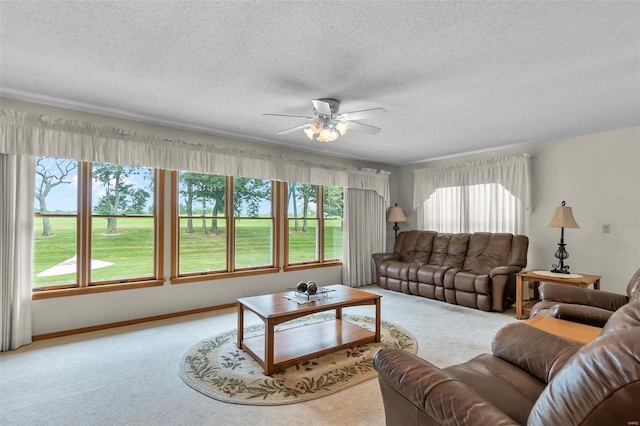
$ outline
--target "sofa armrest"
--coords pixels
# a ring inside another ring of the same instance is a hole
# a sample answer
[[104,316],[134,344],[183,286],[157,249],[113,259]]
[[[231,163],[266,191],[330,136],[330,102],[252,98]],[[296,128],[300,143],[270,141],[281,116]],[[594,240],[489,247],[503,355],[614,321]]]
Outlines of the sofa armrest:
[[518,266],[500,266],[492,269],[489,273],[490,278],[494,279],[493,278],[498,275],[509,275],[514,274],[519,272],[523,269],[522,268]]
[[609,319],[613,313],[613,312],[609,310],[591,306],[560,303],[551,307],[550,312],[551,316],[561,319],[602,328]]
[[399,253],[375,253],[371,255],[374,261],[375,262],[379,262],[378,264],[384,262],[382,261],[391,260],[400,260],[400,256],[401,257]]
[[[394,349],[381,349],[374,357],[374,366],[378,373],[384,400],[387,389],[393,390],[395,395],[401,397],[409,402],[428,417],[436,424],[469,425],[513,425],[517,423],[478,394],[472,389],[445,371],[425,360],[404,350]],[[395,409],[391,406],[385,405],[385,411]]]
[[492,344],[492,354],[524,370],[547,384],[569,359],[581,347],[559,337],[523,323],[510,323],[500,329],[493,339]]
[[628,296],[594,289],[589,289],[547,282],[543,282],[539,287],[540,299],[546,301],[569,303],[592,306],[613,311],[628,303]]
[[375,282],[378,283],[380,282],[380,267],[382,263],[387,260],[400,260],[401,256],[399,253],[376,253],[372,254],[372,258],[374,262],[375,270]]

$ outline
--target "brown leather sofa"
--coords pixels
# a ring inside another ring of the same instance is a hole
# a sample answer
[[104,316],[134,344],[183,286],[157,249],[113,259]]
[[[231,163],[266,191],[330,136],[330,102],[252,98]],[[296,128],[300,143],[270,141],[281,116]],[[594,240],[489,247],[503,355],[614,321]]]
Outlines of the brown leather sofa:
[[591,289],[587,289],[552,283],[542,283],[539,288],[540,301],[533,306],[529,316],[543,315],[591,325],[598,327],[602,327],[616,310],[633,300],[640,300],[640,269],[638,269],[629,282],[626,289],[626,295]]
[[508,425],[525,424],[537,426],[550,425],[637,425],[640,417],[640,300],[626,305],[611,316],[598,338],[584,346],[578,346],[551,334],[519,322],[508,324],[497,333],[492,342],[492,354],[479,355],[465,363],[441,369],[427,361],[405,351],[394,349],[382,349],[374,357],[374,366],[378,372],[384,405],[387,426],[402,425]]
[[452,234],[413,230],[399,233],[395,243],[393,253],[377,253],[372,255],[379,286],[386,289],[422,296],[487,311],[502,311],[510,307],[515,301],[515,274],[523,269],[527,262],[528,236],[503,233],[466,233]]

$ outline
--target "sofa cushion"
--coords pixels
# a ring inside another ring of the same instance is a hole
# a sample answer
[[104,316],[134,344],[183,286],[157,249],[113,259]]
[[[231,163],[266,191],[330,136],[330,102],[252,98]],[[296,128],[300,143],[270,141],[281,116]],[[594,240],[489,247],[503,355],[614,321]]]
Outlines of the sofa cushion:
[[461,271],[456,274],[453,283],[454,289],[469,292],[485,294],[489,294],[490,290],[490,280],[488,275],[481,275],[473,273]]
[[427,263],[431,253],[431,245],[436,233],[432,231],[423,231],[413,230],[400,233],[395,244],[394,251],[400,254],[400,260],[405,262],[418,263]]
[[463,268],[466,271],[470,271],[479,274],[488,274],[495,266],[510,265],[512,244],[512,234],[500,233],[489,233],[479,232],[471,235]]
[[428,263],[434,265],[441,265],[459,268],[463,266],[467,252],[470,234],[464,233],[456,234],[438,233],[433,240],[433,248]]
[[640,326],[640,300],[634,300],[617,310],[612,314],[604,326],[601,335],[627,328]]
[[462,364],[443,369],[473,389],[479,394],[484,396],[491,403],[520,424],[526,424],[527,418],[538,397],[544,389],[545,384],[523,370],[499,358],[484,353]]

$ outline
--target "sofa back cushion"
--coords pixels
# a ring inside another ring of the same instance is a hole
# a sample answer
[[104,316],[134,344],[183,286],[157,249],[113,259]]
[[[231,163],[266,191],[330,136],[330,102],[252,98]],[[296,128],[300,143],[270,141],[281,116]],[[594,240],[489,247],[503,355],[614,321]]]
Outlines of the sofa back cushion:
[[627,295],[629,298],[629,300],[640,300],[640,269],[638,269],[631,279],[627,287]]
[[640,327],[632,327],[602,335],[589,344],[582,347],[565,365],[549,383],[538,399],[529,416],[528,424],[537,425],[625,425],[638,423],[637,403],[640,399]]
[[394,248],[394,252],[400,254],[400,261],[412,263],[427,263],[431,254],[433,244],[433,240],[436,234],[434,231],[427,231],[413,230],[409,231],[401,232],[396,240]]
[[470,234],[466,233],[451,234],[445,233],[439,233],[435,235],[433,242],[433,248],[428,263],[432,265],[447,266],[458,268],[462,268],[467,252]]
[[640,327],[640,300],[632,300],[632,301],[618,309],[609,317],[602,330],[601,335],[602,335],[619,330],[632,327]]
[[[518,254],[511,252],[516,248],[513,247],[514,235],[507,233],[494,233],[478,232],[472,234],[469,241],[469,245],[463,269],[478,274],[487,274],[494,268],[498,266],[508,266],[513,265],[512,261]],[[517,250],[521,250],[520,246]]]

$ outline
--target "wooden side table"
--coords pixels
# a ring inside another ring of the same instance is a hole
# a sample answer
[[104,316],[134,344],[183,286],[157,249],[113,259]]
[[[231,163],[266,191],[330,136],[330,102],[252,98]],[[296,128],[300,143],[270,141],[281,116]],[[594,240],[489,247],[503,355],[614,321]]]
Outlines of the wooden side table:
[[[524,271],[516,274],[516,319],[522,319],[523,315],[528,316],[532,306],[538,302],[538,286],[541,281],[586,288],[592,285],[594,289],[599,290],[601,276],[596,275],[578,274],[549,274],[548,276],[546,271]],[[534,299],[523,305],[523,284],[530,282],[534,284]]]
[[555,335],[563,339],[579,345],[584,345],[590,342],[599,336],[603,329],[588,325],[540,315],[536,316],[526,321],[526,324]]

